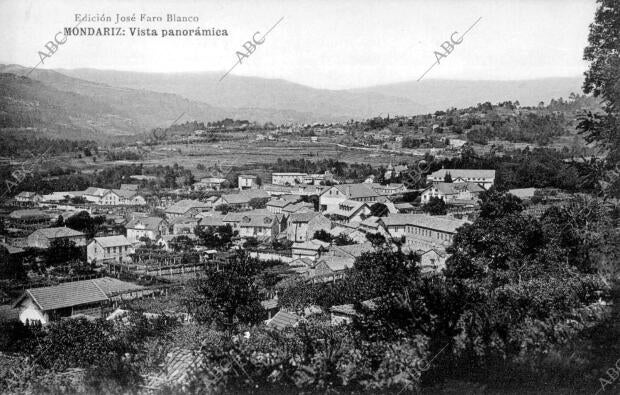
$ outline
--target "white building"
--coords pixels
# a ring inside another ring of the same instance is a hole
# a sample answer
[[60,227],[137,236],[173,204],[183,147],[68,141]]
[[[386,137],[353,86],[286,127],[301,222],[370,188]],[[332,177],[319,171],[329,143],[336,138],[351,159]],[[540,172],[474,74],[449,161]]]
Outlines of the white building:
[[129,254],[133,253],[132,243],[124,236],[118,235],[117,236],[99,237],[95,237],[87,246],[87,259],[90,263],[95,262],[99,263],[108,261],[123,262],[131,261]]
[[465,182],[469,182],[478,184],[484,188],[489,189],[494,184],[496,172],[495,170],[481,169],[440,169],[428,175],[426,179],[430,182],[444,182],[447,174],[449,174],[453,183]]

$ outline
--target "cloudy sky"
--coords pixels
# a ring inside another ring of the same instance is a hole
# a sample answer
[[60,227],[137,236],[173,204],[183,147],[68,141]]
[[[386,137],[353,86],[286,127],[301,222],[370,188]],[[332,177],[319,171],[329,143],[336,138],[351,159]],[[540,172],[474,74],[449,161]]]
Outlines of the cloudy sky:
[[[482,18],[455,49],[425,76],[429,79],[488,79],[507,80],[552,77],[580,76],[586,68],[582,55],[596,6],[595,0],[435,0],[431,1],[391,0],[270,0],[264,1],[220,0],[216,1],[172,0],[121,1],[109,0],[0,0],[0,62],[31,67],[39,63],[39,53],[59,30],[76,25],[75,14],[105,14],[113,17],[113,22],[83,22],[80,27],[121,27],[127,30],[126,37],[70,37],[40,68],[92,68],[155,72],[211,71],[224,73],[238,61],[235,55],[256,31],[265,32],[280,19],[284,18],[252,55],[233,70],[232,74],[284,79],[319,88],[336,89],[358,87],[418,79],[435,61],[434,51],[456,31],[462,33],[478,19]],[[164,29],[220,28],[228,31],[228,37],[130,37],[129,27]],[[115,24],[117,13],[122,15],[143,14],[164,17],[168,14],[198,16],[199,22],[188,23],[142,22]]]

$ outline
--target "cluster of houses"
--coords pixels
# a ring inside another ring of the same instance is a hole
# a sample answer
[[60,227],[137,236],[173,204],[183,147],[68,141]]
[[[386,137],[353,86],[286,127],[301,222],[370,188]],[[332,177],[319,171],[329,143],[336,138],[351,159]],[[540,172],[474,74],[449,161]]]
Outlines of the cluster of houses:
[[[170,204],[158,216],[128,207],[118,220],[124,227],[125,233],[89,238],[83,233],[64,226],[49,227],[53,217],[45,213],[46,204],[54,200],[68,205],[67,198],[81,197],[79,209],[118,206],[143,206],[147,201],[133,185],[124,185],[119,189],[91,188],[78,192],[58,192],[42,196],[23,192],[15,200],[25,199],[37,205],[38,209],[17,210],[11,214],[15,223],[30,226],[33,231],[24,239],[22,247],[49,248],[53,240],[68,240],[85,249],[89,263],[131,263],[133,252],[146,242],[156,243],[164,250],[171,250],[171,241],[180,236],[195,239],[196,228],[214,228],[229,225],[235,233],[235,244],[241,246],[250,239],[256,240],[250,254],[261,259],[277,259],[288,264],[300,279],[310,282],[338,281],[361,254],[374,250],[370,235],[379,235],[388,240],[397,240],[403,250],[420,255],[422,272],[439,272],[444,268],[448,255],[446,251],[458,229],[468,221],[451,215],[433,216],[413,210],[414,206],[408,203],[398,203],[398,198],[409,190],[402,184],[382,184],[371,182],[338,184],[322,182],[333,179],[328,172],[320,175],[301,173],[273,173],[272,184],[259,186],[254,175],[240,175],[238,189],[222,191],[207,198],[180,200]],[[425,203],[434,197],[453,203],[463,202],[472,204],[479,194],[494,183],[495,172],[491,170],[469,170],[443,169],[429,175],[430,186],[421,192],[421,202]],[[38,320],[44,322],[64,314],[75,314],[76,305],[68,306],[41,301],[45,294],[41,289],[27,292],[17,305],[23,310],[23,320]],[[86,285],[78,292],[66,284],[63,295],[74,292],[84,296],[84,306],[110,299],[110,295],[95,281]],[[221,179],[202,179],[194,188],[220,190],[224,186]],[[345,243],[326,242],[326,233],[332,240],[341,238]],[[276,243],[289,246],[284,250],[271,247]]]

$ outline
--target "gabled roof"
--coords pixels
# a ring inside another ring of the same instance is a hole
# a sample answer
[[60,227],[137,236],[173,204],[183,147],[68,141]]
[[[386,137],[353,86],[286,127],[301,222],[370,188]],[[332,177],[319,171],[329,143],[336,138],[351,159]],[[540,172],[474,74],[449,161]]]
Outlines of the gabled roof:
[[451,233],[455,233],[458,228],[466,223],[466,221],[440,216],[433,216],[425,214],[392,214],[381,219],[386,226],[405,226],[409,225],[414,226]]
[[[381,195],[373,189],[369,184],[365,183],[359,183],[357,184],[341,184],[333,186],[332,188],[335,188],[343,194],[350,199],[354,199],[368,197],[376,197]],[[322,192],[324,193],[328,192],[329,188]]]
[[290,204],[291,204],[291,202],[287,200],[283,199],[273,199],[269,201],[268,201],[266,205],[269,206],[282,208]]
[[100,237],[95,237],[93,240],[105,248],[121,246],[131,246],[132,244],[125,236],[121,235],[114,236]]
[[132,220],[126,225],[126,229],[142,229],[156,231],[165,219],[158,217],[142,217],[140,218],[136,218]]
[[426,188],[425,191],[435,188],[444,195],[453,195],[457,194],[461,192],[467,191],[475,193],[483,192],[485,190],[475,182],[453,183],[439,182],[435,182],[434,184]]
[[184,200],[179,201],[169,207],[165,211],[166,213],[177,214],[183,214],[190,210],[194,208],[211,208],[211,204],[204,203],[197,200],[184,199]]
[[364,242],[366,243],[348,245],[342,246],[332,246],[331,250],[335,255],[344,256],[349,256],[355,258],[359,257],[364,253],[374,251],[374,246],[369,242]]
[[317,212],[312,211],[310,212],[306,212],[294,213],[290,215],[289,220],[290,223],[307,223],[311,221],[313,219],[321,214]]
[[9,218],[14,219],[20,219],[37,218],[41,219],[46,218],[51,218],[48,214],[40,210],[36,209],[25,209],[21,210],[17,210],[13,211],[9,214]]
[[45,228],[34,231],[31,235],[35,234],[40,235],[49,239],[63,238],[68,237],[85,236],[85,234],[70,228],[64,227],[53,227],[51,228]]
[[14,303],[14,307],[18,307],[27,296],[43,311],[55,310],[62,308],[101,302],[108,300],[113,295],[134,290],[139,290],[145,288],[141,286],[111,278],[105,277],[102,278],[63,283],[53,286],[27,289],[23,295]]
[[280,330],[281,330],[287,327],[293,327],[297,325],[302,319],[302,318],[292,313],[283,310],[279,310],[271,319],[267,321],[267,326]]
[[138,195],[137,191],[136,190],[126,189],[113,189],[112,192],[113,192],[120,197],[127,199],[130,199]]
[[320,258],[315,267],[315,269],[318,265],[323,264],[327,265],[328,268],[334,272],[338,272],[350,268],[354,266],[355,259],[352,257],[344,257],[340,256],[328,255]]
[[204,217],[201,219],[199,224],[202,226],[220,226],[225,225],[224,220],[223,222],[223,217],[217,216],[206,216],[208,217]]
[[292,246],[293,249],[304,249],[318,251],[319,248],[325,248],[329,247],[329,243],[314,239],[303,242],[295,243]]
[[459,178],[495,178],[496,170],[484,169],[441,169],[432,173],[427,177],[432,178],[444,178],[447,173],[449,173],[452,179]]
[[110,189],[101,188],[93,187],[88,187],[83,193],[86,195],[96,196],[101,197],[110,192]]

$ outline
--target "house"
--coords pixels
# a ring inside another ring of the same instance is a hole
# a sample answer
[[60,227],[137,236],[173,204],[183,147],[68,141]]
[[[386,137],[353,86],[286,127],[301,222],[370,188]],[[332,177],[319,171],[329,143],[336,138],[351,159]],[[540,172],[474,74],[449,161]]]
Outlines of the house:
[[224,187],[227,182],[226,178],[212,177],[202,178],[199,182],[194,183],[192,186],[193,190],[198,191],[208,191],[206,190],[214,191],[218,191],[224,188]]
[[45,228],[36,230],[27,237],[27,243],[28,247],[41,248],[49,248],[52,241],[57,240],[66,240],[73,241],[76,247],[81,247],[86,246],[86,236],[84,233],[65,227],[54,227],[50,228]]
[[272,173],[272,184],[277,185],[292,185],[299,184],[303,183],[304,177],[309,175],[306,173],[290,172],[284,173],[286,172],[280,172],[278,173]]
[[22,323],[39,321],[42,325],[64,317],[69,317],[78,315],[101,316],[101,308],[111,302],[122,299],[127,299],[141,296],[145,294],[146,289],[141,286],[107,277],[96,279],[68,282],[52,286],[27,289],[12,306],[20,310],[19,318]]
[[262,239],[273,240],[281,230],[281,221],[283,220],[281,215],[267,214],[249,215],[243,215],[238,225],[239,229],[239,236],[249,238],[249,237]]
[[175,203],[171,206],[165,209],[165,213],[167,218],[172,218],[184,216],[187,217],[192,217],[202,212],[210,211],[212,209],[212,205],[208,203],[204,203],[197,200],[185,199],[179,201]]
[[23,203],[37,203],[41,201],[42,200],[42,196],[36,193],[32,192],[28,192],[24,191],[15,196],[15,200],[18,202]]
[[[142,195],[138,194],[137,190],[133,189],[124,189],[113,189],[112,192],[118,197],[117,204],[120,205],[146,205],[146,199]],[[122,184],[126,186],[132,184]]]
[[224,194],[219,197],[214,203],[214,207],[222,205],[226,205],[237,208],[242,209],[247,209],[251,208],[250,202],[254,199],[267,199],[271,196],[265,191],[260,189],[251,189],[247,190],[243,190],[238,193],[232,194]]
[[438,248],[434,248],[426,251],[418,250],[417,253],[420,257],[420,263],[421,273],[435,273],[440,272],[445,269],[446,265],[446,261],[448,256],[444,249]]
[[485,189],[489,189],[494,184],[496,171],[495,170],[481,169],[440,169],[428,175],[426,179],[430,182],[444,182],[447,174],[450,174],[453,183],[462,182],[467,182],[479,184],[481,186]]
[[139,242],[141,238],[145,237],[153,241],[157,240],[160,236],[168,234],[168,225],[167,221],[159,217],[144,217],[140,218],[136,218],[132,220],[126,225],[127,237],[131,243]]
[[119,235],[118,236],[96,237],[87,245],[87,261],[91,263],[95,262],[99,263],[108,261],[125,262],[132,260],[129,255],[134,252],[132,244],[125,236]]
[[258,177],[255,175],[239,175],[238,178],[238,186],[239,190],[254,189],[259,187],[258,182]]
[[272,199],[266,203],[266,207],[270,212],[275,213],[282,213],[284,208],[289,205],[294,203],[290,201],[285,199],[278,198],[274,198],[276,199]]
[[51,219],[49,215],[41,210],[33,209],[27,209],[23,210],[17,210],[13,211],[8,215],[7,219],[10,224],[14,226],[25,225],[45,224],[49,223]]
[[354,266],[355,258],[332,255],[324,256],[318,259],[316,264],[314,267],[314,275],[311,280],[315,282],[322,281],[334,281],[343,278],[346,270],[351,268]]
[[93,187],[89,187],[83,192],[82,197],[87,201],[99,205],[118,205],[121,198],[118,194],[109,189]]
[[287,226],[287,239],[294,242],[303,242],[312,239],[316,231],[323,230],[328,231],[331,227],[331,221],[321,214],[313,211],[294,213],[288,217]]
[[381,219],[392,237],[396,238],[405,237],[408,243],[408,239],[418,239],[442,245],[447,245],[451,244],[458,228],[467,223],[467,221],[459,220],[443,216],[434,216],[423,214],[393,214]]
[[375,191],[369,183],[362,183],[360,184],[342,184],[329,187],[320,194],[319,199],[319,206],[321,211],[331,211],[338,210],[338,205],[346,200],[364,202],[370,204],[376,202],[378,197],[382,195]]
[[312,203],[306,202],[297,202],[299,203],[289,204],[282,208],[282,213],[286,215],[290,215],[295,213],[308,212],[314,212],[314,206]]
[[454,202],[473,201],[477,200],[480,193],[484,191],[484,190],[479,184],[470,182],[447,183],[445,182],[436,182],[424,190],[421,195],[421,203],[426,204],[434,197],[438,198],[447,203]]
[[407,192],[407,189],[405,185],[400,183],[392,183],[384,185],[377,183],[367,183],[374,191],[381,195],[386,196],[398,195]]
[[359,223],[359,230],[366,233],[373,234],[380,234],[387,238],[390,237],[389,233],[383,222],[381,221],[381,217],[370,216],[365,219]]
[[337,208],[326,211],[325,212],[328,217],[334,221],[344,223],[357,222],[361,222],[371,214],[371,210],[367,203],[353,200],[344,200],[338,204]]
[[177,217],[173,218],[168,221],[169,225],[169,230],[172,234],[176,235],[187,234],[193,234],[196,228],[201,221],[199,218],[194,217],[182,216]]
[[[335,305],[330,308],[331,324],[333,325],[348,324],[352,323],[355,318],[360,316],[360,312],[356,310],[353,304],[346,304],[342,305]],[[378,306],[374,299],[361,302],[364,307],[370,310],[376,310]]]
[[279,330],[282,330],[288,327],[296,327],[302,319],[302,318],[293,313],[284,310],[280,310],[270,319],[266,320],[266,325],[271,328]]
[[326,255],[330,255],[343,257],[347,257],[355,259],[361,256],[362,254],[375,251],[375,247],[373,246],[371,242],[367,241],[366,242],[358,244],[339,246],[334,245],[330,247]]
[[303,258],[316,259],[322,252],[327,250],[330,244],[319,240],[313,239],[307,241],[294,243],[292,246],[292,258]]

